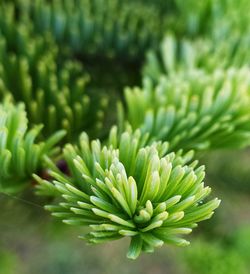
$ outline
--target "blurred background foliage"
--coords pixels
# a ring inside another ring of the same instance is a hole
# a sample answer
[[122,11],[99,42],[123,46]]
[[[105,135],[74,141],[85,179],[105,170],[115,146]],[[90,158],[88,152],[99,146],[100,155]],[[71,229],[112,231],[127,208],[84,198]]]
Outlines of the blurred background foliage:
[[[249,14],[241,11],[249,10],[249,0],[241,0],[167,1],[161,0],[153,1],[108,1],[112,11],[111,16],[103,26],[102,20],[107,17],[107,10],[100,8],[97,17],[93,20],[97,0],[91,5],[91,1],[73,1],[88,6],[88,19],[84,26],[90,28],[95,24],[95,31],[84,41],[89,44],[84,55],[79,48],[80,42],[74,39],[81,37],[76,32],[80,30],[73,25],[79,24],[81,10],[69,10],[70,17],[76,20],[67,20],[65,36],[61,37],[56,22],[65,20],[65,15],[62,10],[56,18],[50,8],[50,2],[59,3],[68,1],[45,1],[41,8],[38,1],[34,1],[33,9],[29,9],[29,0],[0,1],[6,5],[0,5],[0,76],[5,81],[0,81],[0,96],[8,89],[14,89],[16,84],[9,81],[8,75],[3,76],[3,67],[13,65],[17,70],[12,69],[16,74],[24,69],[19,81],[24,77],[27,81],[28,75],[34,75],[34,64],[46,62],[46,58],[51,57],[45,67],[58,82],[58,86],[63,90],[70,84],[77,91],[79,86],[71,84],[79,78],[79,85],[84,87],[84,94],[92,98],[98,93],[97,102],[91,100],[91,106],[100,105],[101,112],[94,119],[93,124],[97,124],[97,128],[91,128],[91,123],[84,126],[96,137],[115,119],[112,114],[117,98],[122,98],[122,90],[125,85],[139,85],[143,57],[148,49],[157,49],[162,33],[168,30],[175,32],[177,38],[194,39],[198,36],[211,39],[218,47],[208,48],[209,52],[215,52],[215,58],[232,60],[236,51],[241,59],[234,62],[236,66],[246,63],[249,50]],[[45,202],[36,198],[29,192],[17,196],[0,194],[0,274],[78,274],[82,273],[127,274],[131,273],[146,274],[250,274],[250,149],[238,151],[215,151],[205,155],[200,154],[201,162],[208,166],[206,182],[223,201],[214,218],[201,225],[192,235],[192,244],[187,248],[165,247],[150,255],[143,255],[135,262],[128,261],[124,256],[124,249],[129,243],[123,240],[99,246],[88,246],[76,237],[83,231],[61,225],[60,221],[51,218],[42,206]],[[32,88],[38,93],[41,89],[53,90],[53,85],[37,78]],[[66,112],[61,114],[65,121],[63,127],[67,129],[71,128],[72,117]],[[44,43],[40,59],[36,60],[35,48]],[[121,31],[113,31],[111,22],[117,18]],[[20,100],[20,96],[25,96],[27,88],[24,84],[24,90],[17,91],[15,100]],[[73,79],[63,78],[65,68],[73,73]],[[125,59],[123,45],[128,41],[130,46]],[[103,121],[103,114],[106,110],[110,112],[109,121]],[[117,16],[120,2],[127,7]],[[32,115],[32,103],[29,112],[35,122],[41,118]],[[26,46],[27,41],[19,38],[26,36],[33,42]],[[23,56],[18,62],[13,52],[17,52]],[[51,28],[54,39],[47,35],[47,28]],[[109,94],[109,109],[103,95]],[[10,3],[16,3],[16,10],[12,10]],[[65,105],[74,105],[74,98]],[[138,18],[139,24],[135,19],[128,24],[130,18]],[[59,42],[57,48],[53,47],[55,42]],[[101,5],[105,6],[106,1],[100,1]],[[35,20],[36,24],[30,24],[30,20]],[[88,113],[83,113],[83,117],[88,117]],[[60,60],[58,52],[64,57]],[[16,63],[25,64],[16,67]],[[88,98],[84,101],[88,106]],[[69,52],[69,47],[75,50]],[[61,105],[54,104],[60,109]]]

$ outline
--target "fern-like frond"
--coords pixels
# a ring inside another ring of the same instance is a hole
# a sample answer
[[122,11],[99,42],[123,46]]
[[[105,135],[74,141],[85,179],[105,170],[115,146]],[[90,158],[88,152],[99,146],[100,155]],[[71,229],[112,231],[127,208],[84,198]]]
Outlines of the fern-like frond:
[[210,218],[220,202],[217,198],[210,201],[204,201],[209,194],[211,189],[204,186],[203,180],[205,175],[203,166],[197,166],[197,161],[192,161],[193,151],[184,154],[180,151],[176,153],[168,153],[168,143],[153,142],[149,145],[145,145],[148,140],[148,135],[142,135],[140,130],[125,132],[120,135],[116,134],[116,128],[112,128],[107,145],[102,146],[98,140],[90,142],[86,134],[81,135],[78,146],[67,145],[64,150],[64,158],[69,168],[68,172],[69,176],[62,173],[56,166],[52,165],[50,173],[54,180],[50,182],[35,176],[39,183],[37,192],[61,196],[57,205],[45,206],[53,215],[62,219],[64,223],[73,225],[88,226],[91,230],[88,234],[82,237],[90,243],[101,243],[125,237],[132,237],[127,257],[133,259],[137,258],[142,251],[153,252],[154,248],[162,246],[164,243],[184,246],[190,243],[180,236],[191,232],[198,222]]

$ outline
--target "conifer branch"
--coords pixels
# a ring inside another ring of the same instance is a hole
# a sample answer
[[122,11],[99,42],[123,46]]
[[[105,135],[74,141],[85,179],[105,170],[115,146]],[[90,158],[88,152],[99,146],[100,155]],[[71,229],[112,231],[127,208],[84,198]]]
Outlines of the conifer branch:
[[50,163],[50,174],[54,180],[50,182],[34,175],[39,184],[37,188],[39,194],[62,196],[60,201],[54,205],[47,205],[46,209],[50,210],[53,216],[61,218],[65,224],[87,226],[91,229],[88,234],[80,237],[93,244],[119,239],[123,237],[131,237],[131,242],[127,256],[133,260],[140,255],[141,251],[150,252],[166,243],[180,246],[184,246],[190,243],[181,237],[191,232],[198,222],[210,218],[220,202],[217,198],[209,201],[205,200],[212,189],[204,186],[204,166],[197,166],[198,162],[192,160],[193,151],[183,154],[181,150],[176,153],[168,153],[168,143],[154,142],[146,146],[148,135],[142,135],[140,130],[133,132],[127,131],[119,135],[115,127],[111,131],[107,145],[102,146],[99,140],[90,142],[86,134],[82,134],[77,147],[67,144],[64,150],[64,156],[69,168],[69,176],[65,175],[54,165]]
[[32,182],[32,173],[37,172],[43,165],[43,157],[46,155],[51,157],[57,155],[59,150],[55,146],[62,138],[65,134],[65,131],[59,131],[55,133],[44,142],[35,141],[40,138],[39,137],[42,127],[42,125],[37,125],[30,129],[28,127],[28,122],[24,104],[22,103],[15,106],[11,103],[9,99],[6,99],[0,106],[0,167],[1,165],[0,174],[0,192],[13,193],[19,191]]

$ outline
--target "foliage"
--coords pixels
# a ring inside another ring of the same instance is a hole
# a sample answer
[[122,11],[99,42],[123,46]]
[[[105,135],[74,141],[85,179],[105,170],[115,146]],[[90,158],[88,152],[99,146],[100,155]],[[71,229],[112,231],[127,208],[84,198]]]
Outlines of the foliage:
[[50,30],[58,43],[64,43],[77,54],[82,54],[86,56],[97,55],[105,56],[109,58],[119,57],[124,60],[141,58],[146,49],[154,47],[159,42],[166,23],[165,16],[160,16],[160,8],[156,5],[149,3],[143,3],[143,1],[121,1],[117,0],[99,1],[82,0],[66,1],[42,1],[38,0],[34,1],[20,1],[18,6],[26,17],[30,17],[34,23],[36,31],[43,32]]
[[[89,80],[89,75],[84,71],[83,66],[79,61],[70,59],[70,55],[60,51],[52,36],[48,32],[44,35],[38,35],[33,32],[31,23],[27,24],[23,23],[17,23],[15,19],[14,6],[5,4],[0,11],[0,95],[10,94],[17,102],[21,101],[25,103],[30,123],[34,124],[43,123],[44,127],[43,131],[43,135],[47,137],[58,129],[65,129],[67,132],[67,139],[73,141],[83,129],[87,130],[90,135],[99,135],[103,125],[104,111],[107,106],[107,97],[98,95],[94,98],[91,97],[89,88],[87,87]],[[3,14],[8,14],[7,20]],[[94,107],[98,107],[98,112]]]
[[[237,70],[232,68],[225,71],[221,70],[216,70],[210,74],[205,73],[201,70],[194,70],[178,73],[160,78],[156,85],[149,79],[145,77],[144,88],[126,88],[125,93],[127,108],[127,121],[134,128],[140,127],[143,133],[149,133],[153,140],[161,140],[168,141],[172,150],[181,149],[190,149],[203,150],[219,148],[231,148],[244,147],[248,145],[250,140],[250,126],[249,121],[250,117],[249,108],[250,96],[249,87],[249,68],[244,68]],[[122,125],[124,115],[120,115]]]
[[24,187],[32,181],[32,173],[38,172],[42,165],[44,156],[48,155],[52,156],[59,151],[54,147],[60,140],[65,135],[65,131],[59,131],[53,135],[44,142],[35,142],[42,128],[42,125],[38,125],[28,130],[28,123],[25,108],[23,102],[15,106],[7,100],[2,104],[0,106],[0,152],[0,163],[1,167],[0,174],[0,192],[10,192],[10,193],[18,191]]
[[64,223],[76,225],[89,225],[93,231],[82,237],[91,243],[99,243],[118,239],[124,236],[132,237],[128,257],[134,259],[139,256],[141,250],[150,252],[164,243],[184,246],[190,243],[183,239],[179,235],[190,233],[197,224],[196,223],[211,217],[214,209],[218,207],[220,201],[215,199],[203,204],[204,199],[210,192],[210,188],[204,186],[204,166],[197,167],[197,161],[191,162],[193,152],[182,155],[180,151],[176,153],[167,153],[168,143],[155,142],[145,147],[146,136],[141,134],[139,130],[134,133],[130,132],[124,132],[118,137],[114,127],[110,135],[108,144],[102,147],[98,140],[90,142],[86,134],[81,135],[79,142],[79,147],[75,148],[71,145],[67,145],[64,150],[64,157],[69,168],[69,173],[73,179],[63,174],[53,165],[51,175],[55,179],[52,184],[48,181],[36,177],[40,183],[38,187],[40,194],[59,192],[64,200],[57,205],[46,206],[47,209],[53,211],[52,215],[62,218]]
[[[157,51],[148,51],[147,58],[143,70],[143,74],[151,78],[156,82],[163,75],[172,75],[178,73],[187,73],[194,70],[200,70],[205,71],[202,73],[212,74],[214,70],[227,70],[232,68],[241,70],[244,67],[249,64],[249,59],[248,44],[249,46],[248,36],[242,36],[242,42],[236,41],[231,41],[223,40],[216,42],[212,39],[204,38],[198,38],[194,40],[184,39],[178,39],[173,35],[169,33],[164,38]],[[233,40],[233,37],[229,38]]]
[[[0,115],[0,184],[2,192],[16,192],[31,184],[32,173],[37,182],[37,194],[45,198],[46,208],[66,223],[90,227],[89,233],[82,237],[90,243],[99,243],[126,237],[132,237],[128,257],[135,259],[143,251],[150,252],[164,243],[184,246],[190,243],[181,236],[187,234],[201,221],[210,218],[221,201],[217,199],[207,200],[211,188],[204,186],[204,166],[199,166],[193,155],[197,152],[223,148],[244,148],[250,145],[250,112],[249,44],[248,27],[248,14],[244,11],[249,5],[246,0],[235,1],[231,0],[179,1],[105,0],[53,0],[49,1],[33,0],[11,0],[0,3]],[[127,86],[122,97],[119,92],[121,83]],[[141,84],[138,76],[143,63]],[[118,109],[113,111],[119,98]],[[112,123],[117,124],[110,129]],[[58,142],[60,147],[54,148]]]

